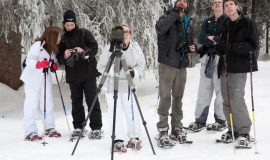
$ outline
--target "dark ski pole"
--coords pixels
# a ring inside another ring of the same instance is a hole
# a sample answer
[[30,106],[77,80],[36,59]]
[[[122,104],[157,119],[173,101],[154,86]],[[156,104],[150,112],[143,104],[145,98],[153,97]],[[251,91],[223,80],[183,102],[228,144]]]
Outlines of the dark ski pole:
[[71,131],[69,123],[67,116],[67,113],[63,98],[60,86],[58,78],[56,71],[54,71],[57,83],[60,95],[63,108],[66,120],[69,132],[69,133],[71,137]]
[[[227,96],[228,102],[229,112],[230,124],[232,136],[233,142],[234,145],[235,140],[234,130],[233,119],[232,110],[230,93],[229,82],[229,76],[227,68],[227,63],[226,56],[224,57],[225,73],[226,80]],[[227,34],[226,46],[228,46],[229,42],[229,31]],[[228,55],[228,47],[226,47],[226,54],[224,55]],[[234,149],[234,153],[235,155],[236,151],[234,146],[233,144]],[[229,25],[227,22],[228,28],[228,32],[230,28],[229,29]]]
[[253,72],[252,68],[253,64],[252,59],[252,52],[250,52],[250,80],[251,94],[252,110],[252,117],[253,129],[254,133],[255,145],[255,154],[259,154],[257,150],[257,142],[256,133],[255,118],[255,109],[254,104],[253,89],[253,79],[252,72]]
[[[45,133],[46,129],[46,83],[47,75],[46,75],[48,72],[48,68],[43,68],[44,78],[44,109],[43,113],[44,111],[43,115],[44,121],[44,126],[43,139],[43,143],[42,143],[44,147],[46,143],[47,144],[45,140],[45,135],[46,137]],[[43,60],[48,60],[46,59],[45,59]]]

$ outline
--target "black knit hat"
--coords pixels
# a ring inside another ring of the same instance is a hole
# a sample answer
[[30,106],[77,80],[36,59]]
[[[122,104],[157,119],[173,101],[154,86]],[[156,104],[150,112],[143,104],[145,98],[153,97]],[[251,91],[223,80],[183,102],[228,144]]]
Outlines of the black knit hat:
[[75,14],[72,10],[68,10],[64,13],[63,18],[63,24],[65,24],[67,22],[74,22],[76,25],[76,18]]

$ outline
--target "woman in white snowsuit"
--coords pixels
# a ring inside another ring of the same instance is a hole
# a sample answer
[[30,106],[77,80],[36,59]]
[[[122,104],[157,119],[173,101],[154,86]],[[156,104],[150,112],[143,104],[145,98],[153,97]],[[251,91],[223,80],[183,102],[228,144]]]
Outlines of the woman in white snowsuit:
[[[25,138],[25,140],[32,141],[41,140],[42,138],[38,133],[38,131],[35,120],[36,120],[38,109],[41,111],[44,116],[43,124],[45,128],[45,135],[52,137],[59,137],[62,135],[55,130],[55,121],[53,113],[53,108],[52,85],[51,72],[55,72],[58,68],[57,64],[52,62],[56,62],[56,56],[54,55],[58,53],[58,45],[60,42],[61,37],[60,36],[61,29],[57,27],[51,26],[46,28],[41,38],[33,44],[28,52],[27,57],[25,63],[26,65],[24,69],[20,78],[24,83],[25,96],[24,107],[24,114],[23,123]],[[46,77],[46,114],[44,115],[44,97],[45,76],[43,72],[45,70],[47,70]]]
[[[129,95],[128,82],[124,71],[120,64],[120,72],[119,83],[117,104],[116,115],[116,126],[115,131],[114,152],[126,152],[126,147],[130,148],[141,149],[141,140],[139,139],[141,132],[141,123],[142,123],[134,96],[130,93]],[[124,34],[124,42],[125,46],[123,50],[122,58],[126,60],[132,79],[136,81],[142,76],[145,68],[145,59],[141,49],[136,41],[131,41],[131,32],[129,27],[123,24]],[[112,65],[107,78],[104,85],[107,89],[106,97],[107,101],[109,118],[110,122],[110,130],[112,130],[113,122],[113,111],[114,107],[113,90],[113,85],[114,65]],[[101,73],[104,71],[110,56],[113,53],[108,51],[110,46],[111,45],[107,45],[103,50],[98,64],[98,68]],[[125,128],[127,128],[127,133],[129,140],[126,146],[124,145],[125,135]],[[124,126],[126,122],[126,127]]]

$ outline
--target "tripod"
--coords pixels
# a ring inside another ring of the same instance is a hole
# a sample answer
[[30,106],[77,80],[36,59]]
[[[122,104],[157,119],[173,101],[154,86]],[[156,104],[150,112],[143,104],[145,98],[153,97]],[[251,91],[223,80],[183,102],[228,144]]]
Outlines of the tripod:
[[146,121],[145,121],[139,104],[138,99],[135,92],[136,92],[135,86],[132,79],[129,71],[127,65],[126,61],[122,56],[121,48],[116,46],[114,51],[112,53],[105,68],[105,70],[101,78],[100,82],[98,86],[96,95],[95,96],[87,116],[82,128],[81,133],[76,143],[72,153],[71,155],[74,155],[75,150],[82,135],[85,127],[92,111],[95,103],[100,92],[104,84],[109,72],[113,62],[114,62],[114,96],[113,94],[114,101],[113,120],[112,137],[111,135],[112,140],[111,145],[111,160],[113,160],[114,154],[114,142],[115,138],[116,114],[116,110],[118,94],[119,79],[120,71],[120,62],[126,74],[126,77],[128,81],[128,85],[129,85],[133,94],[140,114],[146,133],[148,137],[149,142],[154,155],[156,154],[147,128],[146,125]]

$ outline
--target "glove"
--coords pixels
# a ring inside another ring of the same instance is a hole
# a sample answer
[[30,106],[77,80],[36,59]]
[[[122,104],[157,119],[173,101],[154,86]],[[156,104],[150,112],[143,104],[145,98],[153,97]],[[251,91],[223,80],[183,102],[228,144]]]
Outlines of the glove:
[[133,79],[135,75],[135,73],[133,69],[129,69],[130,74]]
[[230,53],[231,51],[231,44],[217,44],[216,47],[216,51],[221,55],[223,55],[227,53],[225,52]]
[[50,68],[51,72],[54,72],[58,70],[58,65],[56,63],[52,63],[51,67]]
[[184,9],[181,7],[176,7],[176,6],[172,8],[172,11],[178,14],[181,12],[184,12]]
[[49,66],[49,61],[48,60],[44,60],[42,61],[38,61],[36,64],[36,68],[39,69],[44,68],[48,68]]

